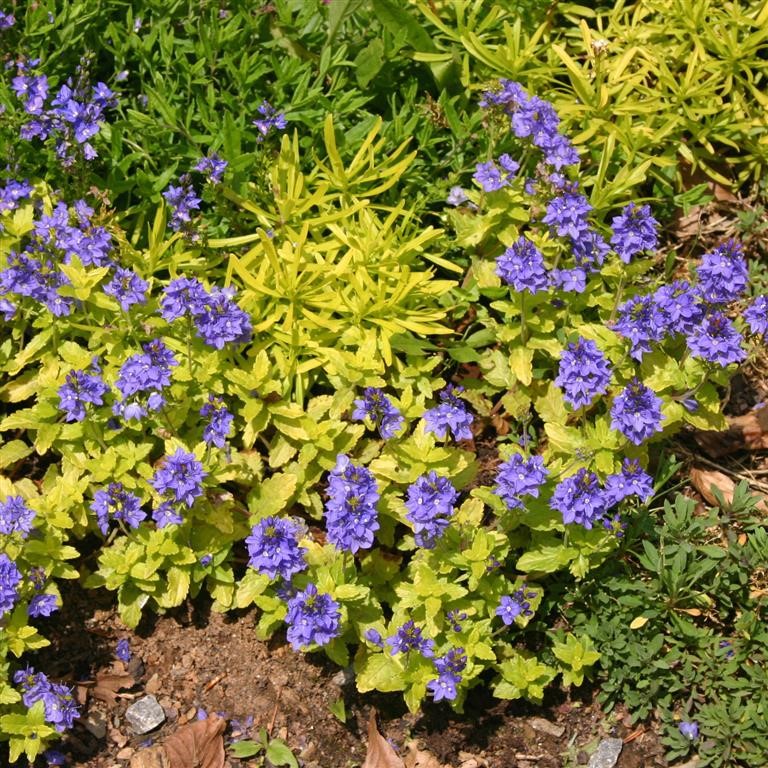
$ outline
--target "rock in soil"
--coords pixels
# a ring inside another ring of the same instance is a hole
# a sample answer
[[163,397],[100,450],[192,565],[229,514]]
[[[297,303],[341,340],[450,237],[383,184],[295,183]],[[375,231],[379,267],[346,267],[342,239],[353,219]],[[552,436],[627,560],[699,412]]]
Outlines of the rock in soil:
[[154,695],[147,695],[130,706],[125,713],[125,717],[133,730],[137,735],[141,735],[150,732],[164,722],[165,718],[165,714]]
[[623,747],[623,743],[622,739],[616,738],[608,738],[601,741],[596,751],[589,760],[588,768],[612,768],[615,766]]

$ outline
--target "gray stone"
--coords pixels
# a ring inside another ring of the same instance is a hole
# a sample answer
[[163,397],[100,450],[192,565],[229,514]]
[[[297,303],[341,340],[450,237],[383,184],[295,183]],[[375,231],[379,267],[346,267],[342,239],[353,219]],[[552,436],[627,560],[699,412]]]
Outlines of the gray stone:
[[89,712],[83,723],[86,729],[97,739],[102,739],[106,737],[107,728],[106,715],[100,711],[96,710],[97,711],[89,711]]
[[137,735],[148,733],[163,723],[165,719],[165,714],[154,695],[147,695],[137,701],[126,710],[125,717],[130,726]]
[[588,764],[588,768],[612,768],[615,766],[623,747],[623,741],[619,738],[608,738],[601,741],[596,751],[591,757]]

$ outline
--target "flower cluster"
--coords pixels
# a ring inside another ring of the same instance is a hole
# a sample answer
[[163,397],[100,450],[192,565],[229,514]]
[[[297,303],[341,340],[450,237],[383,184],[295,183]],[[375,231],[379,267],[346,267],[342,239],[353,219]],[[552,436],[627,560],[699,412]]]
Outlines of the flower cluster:
[[98,526],[103,535],[107,534],[111,520],[116,520],[132,529],[137,528],[146,518],[146,514],[141,508],[141,499],[135,495],[125,490],[121,482],[110,483],[106,489],[100,489],[94,493],[94,499],[90,506],[91,510],[96,514]]
[[499,156],[498,165],[493,161],[477,164],[475,173],[473,177],[486,193],[499,190],[510,184],[519,169],[520,165],[507,154]]
[[133,271],[122,267],[116,267],[113,276],[103,287],[104,293],[116,299],[122,309],[125,313],[134,305],[144,305],[147,300],[148,283]]
[[550,284],[550,279],[546,269],[543,256],[536,246],[526,236],[521,236],[513,245],[506,249],[496,262],[496,272],[503,281],[519,292],[526,291],[533,294],[546,290]]
[[453,512],[458,493],[448,478],[439,476],[432,469],[427,475],[419,477],[408,489],[405,504],[407,511],[406,517],[414,526],[416,544],[421,547],[432,548],[448,526]]
[[258,140],[263,141],[266,136],[274,129],[278,131],[282,131],[286,128],[287,122],[285,114],[281,112],[277,112],[265,99],[257,109],[261,117],[253,120],[253,125],[255,125],[259,133]]
[[741,246],[733,240],[729,240],[702,256],[701,263],[696,271],[698,279],[698,290],[703,300],[709,304],[724,304],[739,299],[744,292],[749,282],[748,270]]
[[22,496],[9,496],[6,500],[0,503],[0,534],[11,535],[15,533],[20,533],[22,538],[26,538],[32,529],[32,524],[36,513],[28,507]]
[[610,242],[616,252],[624,263],[629,263],[633,256],[645,250],[653,250],[657,244],[657,232],[658,222],[653,218],[649,205],[638,206],[634,203],[630,202],[623,210],[620,216],[614,217],[612,221],[613,235]]
[[178,364],[174,355],[162,340],[156,339],[143,345],[144,352],[130,356],[122,365],[115,385],[123,398],[113,404],[113,414],[126,420],[139,420],[151,412],[155,412],[161,409],[165,402],[162,392],[171,384],[171,368]]
[[35,188],[27,181],[8,180],[5,186],[0,188],[0,214],[9,211],[16,210],[19,206],[20,202],[30,197]]
[[744,312],[744,318],[753,334],[759,334],[764,336],[768,331],[768,296],[762,295],[756,297]]
[[456,687],[462,680],[461,672],[465,669],[467,662],[467,657],[462,647],[453,648],[444,656],[433,660],[439,677],[428,682],[427,691],[432,695],[435,702],[442,700],[454,701],[457,695]]
[[[42,213],[34,223],[30,238],[22,252],[11,251],[8,257],[6,269],[0,271],[0,295],[15,295],[21,298],[27,297],[43,305],[54,315],[58,317],[70,314],[76,302],[72,297],[62,295],[58,289],[71,283],[60,267],[76,258],[85,266],[111,266],[112,238],[106,229],[93,223],[94,211],[82,200],[78,200],[70,207],[60,201],[49,214]],[[4,299],[11,307],[3,310],[7,317],[12,316],[15,310],[8,300]]]
[[609,500],[596,475],[582,468],[573,475],[566,478],[557,485],[550,500],[551,508],[561,513],[565,524],[577,523],[590,530],[596,522],[601,522],[609,507]]
[[110,390],[102,379],[97,360],[93,360],[91,367],[96,372],[92,373],[85,371],[71,370],[66,374],[65,383],[58,389],[59,407],[64,412],[66,422],[83,421],[86,417],[86,405],[104,405],[104,395]]
[[300,591],[288,601],[287,612],[285,620],[288,626],[286,637],[294,650],[299,650],[303,647],[315,644],[320,646],[325,645],[339,635],[340,631],[341,615],[338,603],[327,594],[318,593],[317,587],[313,584],[309,584],[304,591]]
[[192,230],[192,212],[199,209],[201,201],[192,184],[192,177],[188,174],[183,174],[179,179],[178,185],[169,185],[163,195],[171,210],[170,226],[174,231],[186,234],[194,240],[198,237]]
[[519,616],[528,617],[533,615],[531,608],[530,601],[538,595],[535,591],[531,590],[523,583],[512,595],[506,595],[501,597],[499,606],[495,609],[495,615],[499,616],[505,625],[511,626]]
[[611,409],[611,427],[618,430],[632,443],[639,445],[661,430],[662,415],[661,411],[662,401],[651,389],[635,378],[625,388],[620,394],[615,397]]
[[49,86],[46,75],[31,74],[32,63],[20,62],[17,76],[12,81],[12,90],[21,101],[28,118],[21,129],[20,136],[25,140],[37,138],[43,141],[54,139],[56,154],[65,167],[69,167],[78,159],[93,160],[98,154],[90,141],[99,131],[106,110],[116,106],[116,97],[104,82],[99,82],[93,87],[89,83],[87,62],[78,67],[76,81],[69,77],[49,102]]
[[340,550],[354,553],[361,549],[369,549],[373,544],[375,532],[380,528],[376,508],[379,498],[377,483],[372,473],[366,468],[353,465],[347,456],[340,455],[334,468],[328,478],[328,499],[325,506],[326,521],[328,540]]
[[195,170],[203,174],[210,183],[214,185],[221,183],[225,171],[228,165],[227,161],[221,158],[218,154],[214,152],[205,157],[201,158],[194,167]]
[[577,342],[569,344],[561,356],[558,375],[554,382],[563,390],[565,401],[575,409],[589,406],[596,396],[606,393],[611,380],[611,370],[607,360],[594,341],[581,338]]
[[43,701],[46,721],[53,725],[58,732],[63,732],[72,727],[74,721],[79,715],[78,706],[71,688],[61,684],[51,682],[44,673],[36,673],[34,669],[29,667],[24,670],[19,670],[14,674],[13,681],[20,686],[24,705],[30,707],[38,701]]
[[203,438],[206,444],[221,448],[225,448],[234,417],[232,413],[228,410],[222,398],[213,394],[209,394],[208,400],[202,407],[199,412],[207,421],[203,431]]
[[526,461],[521,454],[515,453],[506,461],[499,465],[494,492],[503,499],[509,509],[523,509],[522,496],[528,496],[538,498],[540,488],[548,475],[548,471],[544,466],[542,457],[534,456]]
[[193,455],[178,447],[174,454],[167,456],[162,467],[157,470],[150,482],[157,492],[166,498],[152,514],[159,528],[171,523],[181,523],[183,520],[174,505],[192,506],[196,498],[200,497],[203,493],[202,483],[207,474],[203,469],[202,465]]
[[295,521],[270,516],[261,520],[253,526],[251,534],[245,541],[249,555],[249,565],[272,580],[278,577],[288,580],[295,574],[305,570],[307,566],[304,557],[307,550],[298,543],[302,530]]
[[354,400],[355,409],[352,414],[352,419],[363,421],[369,418],[378,429],[380,436],[384,439],[390,439],[402,426],[404,421],[403,416],[381,389],[369,387],[364,390],[363,398]]
[[234,301],[235,289],[214,287],[209,293],[197,279],[183,277],[172,281],[165,289],[161,301],[161,316],[169,322],[184,316],[190,317],[194,323],[197,334],[206,344],[219,350],[229,343],[244,343],[251,339],[252,327],[250,318]]
[[22,579],[21,573],[15,563],[4,553],[0,553],[0,618],[10,611],[14,608],[19,596],[18,588]]
[[439,393],[440,405],[426,411],[424,417],[426,424],[425,431],[433,433],[440,439],[445,439],[449,431],[455,440],[467,440],[472,438],[471,426],[473,421],[472,415],[468,412],[466,403],[457,395],[463,391],[463,387],[457,387],[449,385]]
[[391,647],[391,655],[413,651],[417,652],[426,658],[432,658],[434,655],[434,643],[432,639],[423,637],[422,630],[416,626],[413,620],[409,620],[397,629],[395,634],[386,639],[386,644]]

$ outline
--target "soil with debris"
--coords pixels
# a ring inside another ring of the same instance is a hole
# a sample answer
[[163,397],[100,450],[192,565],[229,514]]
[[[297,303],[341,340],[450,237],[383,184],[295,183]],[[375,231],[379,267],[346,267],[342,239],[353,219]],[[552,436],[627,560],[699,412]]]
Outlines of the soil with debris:
[[[91,594],[71,584],[65,588],[63,612],[53,615],[46,630],[53,643],[30,660],[51,676],[76,686],[83,714],[58,748],[67,755],[70,765],[95,768],[154,768],[153,745],[164,743],[197,722],[202,710],[214,718],[217,712],[229,722],[223,736],[230,768],[264,765],[258,757],[238,761],[229,751],[233,738],[258,738],[261,727],[273,738],[285,740],[303,768],[351,768],[364,764],[368,745],[367,724],[372,710],[378,713],[379,732],[398,750],[407,768],[555,768],[585,765],[602,737],[611,736],[626,740],[617,768],[664,766],[663,751],[652,728],[629,729],[629,719],[602,714],[589,691],[574,699],[555,691],[542,708],[522,702],[498,702],[480,688],[474,690],[461,716],[446,706],[427,703],[422,714],[409,714],[398,695],[357,694],[351,670],[340,670],[320,655],[296,655],[279,637],[265,644],[255,637],[256,610],[224,615],[211,612],[202,598],[164,616],[148,616],[135,632],[124,628],[107,594]],[[127,708],[148,695],[154,696],[166,715],[163,724],[147,734],[135,735],[125,716]],[[124,638],[130,643],[131,659],[126,663],[115,660],[115,644]],[[340,711],[340,700],[344,705],[344,723],[330,709]],[[203,760],[194,768],[208,768]]]

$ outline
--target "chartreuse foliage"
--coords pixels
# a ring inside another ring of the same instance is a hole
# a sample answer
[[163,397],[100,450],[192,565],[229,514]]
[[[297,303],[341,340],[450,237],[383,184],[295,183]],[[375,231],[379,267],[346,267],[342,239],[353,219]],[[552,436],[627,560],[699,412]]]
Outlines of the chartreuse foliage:
[[768,157],[765,84],[768,76],[768,11],[760,0],[716,2],[709,0],[645,0],[600,4],[557,3],[535,29],[505,11],[506,4],[464,0],[437,8],[425,0],[417,2],[421,17],[434,32],[432,48],[417,50],[416,59],[436,65],[459,61],[463,85],[473,87],[487,79],[501,77],[523,81],[533,91],[553,102],[584,158],[591,158],[596,169],[605,163],[609,178],[624,166],[647,169],[664,193],[688,189],[691,172],[702,172],[706,178],[737,187],[762,176]]

